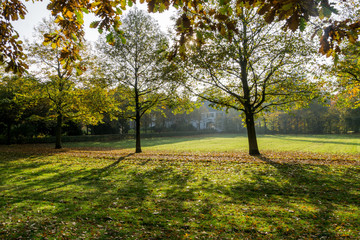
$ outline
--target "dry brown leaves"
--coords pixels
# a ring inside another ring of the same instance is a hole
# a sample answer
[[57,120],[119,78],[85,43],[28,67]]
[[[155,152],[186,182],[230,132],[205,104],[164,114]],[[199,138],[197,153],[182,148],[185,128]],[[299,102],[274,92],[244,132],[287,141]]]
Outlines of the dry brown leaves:
[[261,164],[262,163],[299,164],[330,165],[360,165],[360,154],[333,154],[321,153],[299,152],[278,152],[266,151],[260,156],[251,156],[244,152],[182,152],[160,151],[145,151],[144,153],[134,154],[132,149],[118,149],[106,148],[86,147],[54,149],[52,145],[46,144],[40,144],[32,145],[28,144],[24,145],[0,146],[0,153],[16,153],[30,155],[55,155],[72,157],[104,159],[115,160],[124,159],[128,160],[151,161],[187,162],[209,162],[218,163],[222,162],[247,163]]

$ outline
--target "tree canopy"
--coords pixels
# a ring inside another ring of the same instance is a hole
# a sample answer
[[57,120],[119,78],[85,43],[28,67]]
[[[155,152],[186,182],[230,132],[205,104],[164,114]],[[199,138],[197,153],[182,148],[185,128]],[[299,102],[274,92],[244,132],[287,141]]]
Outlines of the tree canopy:
[[[353,44],[348,44],[343,50],[343,54],[337,62],[337,64],[332,66],[329,72],[330,76],[328,77],[332,80],[336,90],[336,99],[338,103],[355,108],[360,106],[360,58],[359,54],[360,50],[360,42],[357,42]],[[335,76],[335,80],[331,77]]]
[[[327,0],[289,0],[285,1],[267,0],[238,0],[234,2],[236,7],[230,7],[233,2],[226,0],[213,1],[197,0],[187,0],[183,1],[173,0],[151,0],[147,2],[149,12],[161,12],[173,6],[183,12],[177,23],[181,46],[200,28],[208,28],[220,30],[223,35],[231,36],[234,30],[234,22],[232,18],[240,13],[239,8],[257,8],[259,14],[264,16],[264,20],[268,23],[281,20],[285,21],[284,29],[289,29],[293,31],[299,28],[303,30],[312,17],[323,18],[329,16],[337,11],[335,7],[341,3],[331,3]],[[60,42],[64,44],[61,50],[61,60],[75,60],[80,57],[79,52],[84,35],[84,27],[83,14],[91,12],[101,20],[91,23],[91,27],[98,28],[100,32],[111,27],[121,34],[119,30],[120,22],[120,16],[127,6],[131,6],[137,1],[115,0],[108,1],[98,0],[85,0],[75,1],[51,0],[48,7],[61,30],[44,34],[44,42],[57,47]],[[26,6],[19,0],[2,1],[0,8],[0,62],[7,64],[7,71],[23,72],[27,67],[21,41],[17,32],[14,28],[11,21],[15,21],[26,16]],[[356,42],[360,29],[360,19],[347,19],[340,21],[324,22],[320,44],[320,51],[324,54],[330,51],[338,51],[338,44],[345,39]],[[113,42],[113,38],[109,34],[108,41]],[[214,9],[213,4],[221,6]],[[199,35],[197,40],[202,40]],[[141,4],[146,1],[141,0]],[[215,19],[211,20],[209,16]]]

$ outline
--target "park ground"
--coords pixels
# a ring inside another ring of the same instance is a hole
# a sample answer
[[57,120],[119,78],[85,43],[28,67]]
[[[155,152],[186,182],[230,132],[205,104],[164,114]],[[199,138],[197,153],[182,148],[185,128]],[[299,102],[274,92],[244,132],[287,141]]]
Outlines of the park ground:
[[257,157],[249,156],[246,152],[247,142],[244,136],[228,135],[143,139],[143,154],[133,154],[134,140],[106,142],[66,143],[64,149],[56,150],[48,144],[0,146],[0,239],[360,239],[360,136],[341,136],[337,135],[317,136],[260,136],[259,143],[262,155]]

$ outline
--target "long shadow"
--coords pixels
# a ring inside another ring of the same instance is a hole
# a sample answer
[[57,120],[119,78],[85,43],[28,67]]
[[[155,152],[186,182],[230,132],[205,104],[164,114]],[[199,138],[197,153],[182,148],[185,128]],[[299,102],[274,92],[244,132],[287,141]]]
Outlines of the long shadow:
[[22,172],[31,169],[36,169],[48,164],[49,164],[49,161],[43,160],[45,161],[33,161],[35,162],[30,161],[22,162],[20,168],[17,164],[13,164],[13,162],[15,162],[21,159],[26,158],[31,160],[33,157],[36,158],[40,158],[38,157],[32,156],[27,154],[19,153],[12,153],[0,152],[0,194],[3,187],[4,189],[4,184],[10,179],[12,179]]
[[[109,175],[114,168],[122,161],[126,159],[128,157],[134,155],[134,153],[130,153],[125,156],[120,157],[119,159],[109,165],[104,167],[100,169],[95,169],[89,170],[87,174],[84,176],[74,181],[66,182],[60,185],[44,190],[42,193],[49,192],[53,191],[60,188],[63,188],[70,185],[82,184],[86,181],[97,180],[99,180],[101,176],[105,173],[107,174],[105,175]],[[71,175],[74,177],[80,175],[78,171],[74,171]],[[59,175],[59,179],[61,179],[64,177],[61,175]]]
[[[100,169],[94,169],[86,171],[81,170],[73,171],[69,174],[68,172],[63,173],[56,171],[52,169],[46,169],[36,170],[44,165],[52,164],[51,161],[41,161],[42,157],[38,156],[36,162],[31,162],[31,160],[27,163],[22,163],[21,166],[17,165],[12,166],[11,164],[10,167],[7,160],[4,166],[0,170],[0,179],[1,186],[5,184],[8,180],[12,178],[16,175],[22,175],[21,179],[25,181],[34,177],[41,176],[47,174],[52,174],[57,173],[53,178],[48,178],[47,182],[49,182],[48,187],[40,193],[50,192],[54,190],[78,183],[84,180],[98,179],[100,175],[106,172],[110,173],[111,169],[115,168],[119,163],[134,153],[129,153],[128,155],[121,157],[116,161],[111,164]],[[39,182],[35,181],[27,184],[23,186],[16,186],[16,191],[24,191],[27,189],[35,187],[39,185]],[[74,181],[67,181],[70,179],[75,178],[82,175],[84,176]],[[25,174],[21,174],[21,172],[25,171],[33,169],[30,173]],[[53,184],[50,183],[62,183],[53,187],[49,187]],[[13,159],[14,162],[17,159]]]
[[[240,136],[244,136],[246,135],[224,134],[211,134],[207,135],[208,134],[204,135],[185,136],[167,137],[163,137],[143,138],[141,139],[141,143],[142,147],[149,147],[162,145],[173,144],[184,142],[190,142],[196,140],[207,139],[216,137],[227,138],[235,138]],[[125,139],[125,140],[106,142],[88,142],[87,141],[86,146],[98,147],[96,146],[103,147],[114,147],[114,142],[118,142],[120,146],[115,148],[130,149],[134,148],[135,144],[135,140],[133,139]]]
[[[49,217],[43,218],[33,217],[34,213],[29,214],[26,221],[14,224],[10,231],[0,230],[0,238],[12,239],[23,238],[31,239],[42,237],[37,234],[46,234],[55,238],[66,238],[66,236],[53,235],[66,231],[71,232],[75,236],[79,236],[90,230],[72,226],[72,221],[78,225],[93,226],[98,229],[99,234],[96,238],[106,239],[127,238],[158,239],[168,238],[177,239],[178,233],[185,234],[186,229],[182,229],[187,212],[183,202],[193,199],[193,192],[186,188],[188,180],[193,177],[191,170],[184,170],[177,172],[166,166],[159,166],[146,171],[138,171],[138,169],[126,170],[117,165],[130,155],[121,158],[112,164],[100,169],[84,171],[76,171],[68,172],[68,178],[63,174],[46,179],[37,180],[34,184],[27,184],[27,189],[21,189],[18,195],[7,196],[0,196],[0,204],[8,207],[10,220],[12,215],[12,205],[19,204],[25,214],[32,212],[39,206],[45,205],[50,206],[56,206]],[[92,191],[79,195],[68,197],[68,191],[55,191],[59,189],[65,189],[69,186],[80,186],[83,190],[92,187]],[[117,184],[99,178],[108,174],[109,170],[116,171],[114,175],[119,177]],[[45,187],[45,191],[35,192],[31,191],[35,185]],[[179,223],[179,230],[168,224],[169,221]],[[185,212],[178,217],[173,217],[173,212]],[[56,188],[46,187],[55,183],[60,183]],[[162,191],[156,192],[162,186],[168,186]],[[149,195],[155,202],[146,199]],[[26,206],[29,201],[35,206]],[[70,223],[71,228],[64,223]],[[75,176],[79,178],[71,181]],[[153,194],[160,195],[154,198]],[[106,230],[101,226],[106,225]],[[15,209],[17,213],[21,209]],[[51,233],[54,229],[56,233]],[[66,182],[61,184],[62,180]]]
[[98,169],[98,174],[101,174],[103,172],[108,171],[108,170],[113,168],[117,166],[120,162],[131,156],[135,154],[136,153],[130,153],[125,156],[119,158],[118,160],[111,164],[99,170]]
[[[261,183],[265,185],[265,188],[271,188],[266,191],[262,191],[268,194],[288,196],[289,198],[294,197],[301,197],[309,200],[311,204],[317,208],[317,217],[318,219],[316,227],[318,232],[316,235],[321,238],[336,238],[333,231],[333,227],[331,224],[336,218],[335,212],[340,200],[342,204],[360,206],[360,202],[359,195],[349,192],[353,189],[359,189],[360,183],[353,185],[349,184],[346,179],[341,182],[334,181],[331,177],[323,175],[317,171],[311,171],[300,164],[277,163],[263,156],[259,156],[259,159],[263,161],[276,169],[279,174],[287,179],[289,182],[288,186],[282,186],[283,191],[277,193],[274,189],[273,183],[265,182],[263,176],[253,176],[257,183]],[[308,165],[307,167],[312,167],[324,169],[329,173],[329,166],[324,166]],[[286,204],[290,207],[292,204],[284,203]]]
[[[37,166],[34,166],[33,178],[22,187],[16,187],[10,192],[0,196],[0,208],[4,215],[0,218],[10,222],[4,230],[0,230],[0,239],[43,239],[47,238],[58,239],[64,238],[121,239],[185,239],[187,231],[197,232],[200,239],[223,239],[230,238],[226,234],[230,232],[234,239],[265,239],[266,235],[247,223],[231,223],[231,214],[242,212],[248,216],[255,216],[270,225],[281,218],[295,229],[287,234],[284,229],[280,236],[298,239],[318,238],[331,239],[337,238],[331,230],[333,223],[337,223],[335,213],[340,200],[343,205],[360,206],[359,195],[350,191],[360,188],[360,182],[349,181],[354,174],[360,175],[360,168],[349,168],[341,178],[334,174],[324,175],[329,172],[329,166],[320,166],[276,163],[266,157],[260,157],[266,167],[261,171],[257,170],[251,171],[251,166],[245,167],[248,172],[244,172],[251,181],[245,181],[234,179],[227,188],[224,183],[211,181],[211,176],[198,174],[194,165],[190,167],[182,163],[171,165],[164,163],[154,163],[148,160],[131,160],[131,164],[126,161],[129,154],[101,168],[57,170],[54,175],[44,178],[48,172],[36,172]],[[315,209],[316,220],[291,202],[296,198],[307,200]],[[313,221],[309,235],[297,235],[297,231],[304,231],[293,217],[298,217]],[[267,201],[273,201],[276,206],[297,212],[279,213],[264,209],[252,209],[256,206],[266,205]],[[235,208],[229,215],[223,214],[217,217],[214,213],[223,211],[222,205]],[[12,167],[22,169],[22,165],[18,164]],[[202,167],[211,174],[212,170]],[[239,169],[245,166],[239,165]]]
[[[222,204],[239,206],[237,210],[248,216],[255,218],[257,222],[266,222],[268,226],[277,226],[277,230],[273,232],[274,235],[270,239],[282,238],[287,235],[292,239],[304,238],[305,239],[313,238],[322,239],[337,239],[339,237],[334,230],[334,226],[340,226],[344,223],[337,217],[337,210],[342,211],[345,205],[350,209],[352,205],[356,210],[360,205],[360,197],[357,192],[360,188],[360,184],[353,176],[360,176],[360,170],[358,167],[352,168],[344,167],[345,170],[343,175],[339,176],[332,172],[329,166],[317,165],[309,165],[278,163],[261,155],[259,159],[266,163],[263,170],[258,170],[252,171],[251,165],[247,167],[243,166],[239,167],[248,171],[243,172],[248,180],[241,180],[235,181],[227,187],[221,184],[216,184],[205,179],[202,180],[201,189],[209,194],[222,194],[229,197],[222,201]],[[247,226],[245,221],[244,226],[237,226],[234,230],[245,232],[249,231],[260,239],[266,238],[263,232],[260,232],[252,226]],[[360,219],[360,215],[354,214],[352,220],[348,219],[348,224],[355,226]],[[226,217],[218,218],[219,222],[227,221]],[[276,210],[267,209],[266,206],[275,208]],[[290,228],[285,230],[284,225],[288,227]],[[300,222],[305,220],[305,224]],[[307,210],[308,207],[313,210]]]
[[[303,139],[295,138],[287,136],[286,139],[286,140],[291,141],[309,142],[316,143],[331,144],[348,145],[352,145],[359,146],[359,143],[353,143],[337,141],[331,141],[325,140],[323,141],[317,140]],[[284,139],[284,138],[279,136],[273,135],[267,135],[268,137],[270,136],[271,138]],[[325,139],[331,139],[331,135],[330,135]],[[307,137],[305,136],[300,136],[303,137]]]

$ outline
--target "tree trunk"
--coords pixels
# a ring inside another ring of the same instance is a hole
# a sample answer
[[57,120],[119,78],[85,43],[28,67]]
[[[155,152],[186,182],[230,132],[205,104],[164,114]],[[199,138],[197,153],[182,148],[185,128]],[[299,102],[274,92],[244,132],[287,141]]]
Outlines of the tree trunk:
[[6,144],[9,145],[11,144],[11,128],[12,124],[8,123],[10,124],[7,124],[7,128],[6,139]]
[[246,113],[246,125],[248,138],[249,148],[249,154],[253,156],[256,155],[260,155],[260,153],[258,147],[256,134],[255,127],[254,117],[253,113]]
[[136,151],[134,152],[139,153],[141,153],[142,152],[141,147],[140,129],[140,114],[138,110],[136,110],[136,114],[135,123],[136,124],[135,128],[136,132],[135,139],[136,137]]
[[[136,148],[135,153],[140,153],[142,152],[141,148],[140,123],[141,118],[140,111],[139,93],[138,84],[138,67],[136,67],[135,70],[135,84],[134,88],[135,98],[135,112],[136,110],[135,122],[136,126],[135,127],[135,132]],[[137,51],[137,43],[136,45],[136,53]],[[135,64],[137,64],[137,59],[136,62]]]
[[61,131],[63,118],[62,114],[59,114],[57,117],[57,123],[55,131],[56,142],[55,145],[55,149],[60,149],[62,148],[61,135]]

